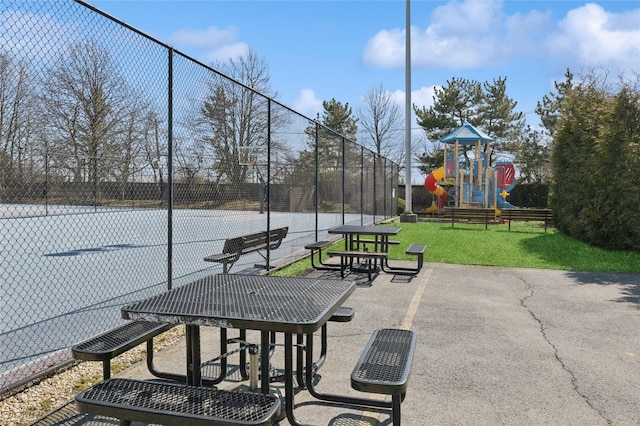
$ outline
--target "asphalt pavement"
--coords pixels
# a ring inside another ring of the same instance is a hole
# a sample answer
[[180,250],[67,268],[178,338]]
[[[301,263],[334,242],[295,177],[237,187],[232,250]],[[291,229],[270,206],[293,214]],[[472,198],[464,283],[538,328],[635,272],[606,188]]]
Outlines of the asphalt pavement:
[[[381,273],[370,283],[365,276],[351,275],[345,278],[357,280],[359,286],[345,304],[356,309],[352,322],[328,324],[329,348],[327,360],[316,376],[316,390],[326,393],[366,396],[350,388],[350,373],[373,330],[388,327],[410,328],[417,333],[417,343],[407,394],[402,406],[402,425],[640,425],[640,274],[595,273],[426,263],[419,275],[410,277]],[[317,402],[302,388],[296,394],[295,416],[303,424],[340,426],[391,425],[390,410],[366,410]],[[183,341],[162,351],[156,358],[159,369],[183,371],[185,350]],[[203,359],[216,352],[218,331],[203,330]],[[119,374],[126,377],[150,378],[143,363]],[[247,384],[235,374],[222,384],[223,388],[246,388]],[[315,271],[311,275],[337,278],[335,273]],[[273,392],[283,392],[283,383],[273,382]],[[281,351],[276,350],[272,365],[277,369]],[[284,419],[279,425],[290,424]]]

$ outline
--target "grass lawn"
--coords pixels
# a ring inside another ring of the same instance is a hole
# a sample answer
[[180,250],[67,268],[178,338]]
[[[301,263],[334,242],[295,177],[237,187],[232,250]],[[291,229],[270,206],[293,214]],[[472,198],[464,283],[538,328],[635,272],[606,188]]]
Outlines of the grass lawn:
[[[415,260],[415,257],[406,255],[405,250],[412,243],[426,244],[425,262],[515,267],[583,271],[640,273],[640,252],[611,251],[594,247],[563,235],[550,228],[545,232],[542,224],[535,222],[512,222],[510,233],[507,224],[490,225],[487,231],[484,225],[466,224],[457,224],[452,228],[450,223],[421,222],[417,223],[401,223],[397,220],[390,225],[403,227],[400,233],[392,238],[401,241],[400,245],[390,246],[389,259],[408,259]],[[275,273],[279,275],[298,275],[311,268],[308,258]]]

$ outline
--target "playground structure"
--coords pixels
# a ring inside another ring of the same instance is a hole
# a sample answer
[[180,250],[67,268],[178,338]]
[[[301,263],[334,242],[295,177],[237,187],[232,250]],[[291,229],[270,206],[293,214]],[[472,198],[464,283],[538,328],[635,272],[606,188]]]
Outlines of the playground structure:
[[[430,173],[425,180],[425,186],[436,198],[430,207],[426,208],[426,213],[435,213],[447,206],[474,208],[493,208],[498,210],[517,208],[505,200],[516,183],[514,163],[507,161],[498,161],[491,168],[489,159],[491,148],[491,143],[494,139],[467,123],[452,132],[440,140],[444,145],[444,165]],[[437,182],[452,188],[448,191]]]

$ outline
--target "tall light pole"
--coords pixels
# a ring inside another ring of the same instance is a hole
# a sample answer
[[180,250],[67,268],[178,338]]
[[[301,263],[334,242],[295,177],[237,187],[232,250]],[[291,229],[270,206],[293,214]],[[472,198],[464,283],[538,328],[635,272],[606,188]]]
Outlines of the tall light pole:
[[417,215],[412,213],[412,204],[411,151],[411,48],[410,41],[411,37],[410,0],[406,0],[406,26],[405,59],[405,151],[405,213],[399,217],[401,222],[417,222]]

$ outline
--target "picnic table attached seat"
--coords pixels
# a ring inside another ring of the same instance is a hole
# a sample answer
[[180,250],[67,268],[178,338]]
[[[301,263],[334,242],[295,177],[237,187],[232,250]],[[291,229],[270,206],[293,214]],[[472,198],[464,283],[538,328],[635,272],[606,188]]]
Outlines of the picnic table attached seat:
[[158,372],[153,365],[153,338],[158,335],[176,326],[171,324],[149,322],[143,321],[130,321],[120,326],[72,346],[72,353],[75,359],[89,361],[103,361],[103,379],[107,379],[111,377],[111,359],[145,342],[147,343],[147,364],[150,372],[157,377],[174,379],[177,377],[170,373]]
[[113,417],[121,419],[121,425],[130,425],[132,421],[170,425],[272,425],[280,412],[280,400],[277,396],[258,393],[220,390],[212,387],[187,386],[183,384],[166,383],[115,378],[101,382],[76,395],[76,403],[80,411]]
[[375,330],[372,335],[351,374],[351,384],[354,389],[365,392],[392,395],[392,420],[394,426],[399,426],[401,418],[400,406],[406,392],[416,341],[415,333],[411,330],[387,328]]
[[415,275],[419,273],[423,266],[424,260],[424,253],[426,249],[426,245],[420,244],[412,244],[406,249],[405,253],[409,255],[413,255],[417,256],[417,265],[415,268],[409,267],[403,267],[389,266],[388,261],[385,264],[384,271],[400,275]]
[[[318,241],[305,245],[305,249],[310,250],[310,259],[312,268],[318,270],[340,270],[340,266],[335,264],[329,264],[322,261],[322,249],[323,249],[332,245],[334,241]],[[316,264],[314,260],[316,251],[318,254],[318,264]]]

